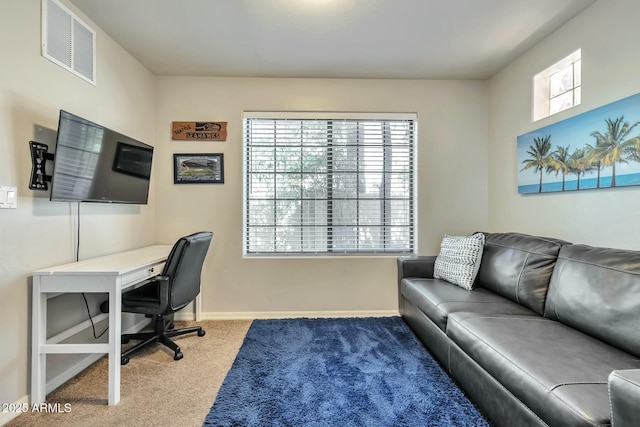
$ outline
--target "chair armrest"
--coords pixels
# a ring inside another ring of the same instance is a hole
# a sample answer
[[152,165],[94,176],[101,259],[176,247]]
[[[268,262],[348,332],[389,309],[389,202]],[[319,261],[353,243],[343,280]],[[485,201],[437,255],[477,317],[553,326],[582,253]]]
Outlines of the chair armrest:
[[164,282],[169,282],[170,278],[170,276],[157,275],[155,276],[150,278],[149,281]]
[[170,295],[169,295],[171,279],[169,276],[156,275],[136,284],[131,288],[127,289],[123,295],[123,312],[125,309],[125,300],[129,301],[128,304],[138,307],[151,304],[156,311],[159,305],[163,312],[169,304]]
[[135,284],[130,288],[126,290],[142,287],[150,283],[154,282],[167,281],[170,279],[169,276],[156,275]]
[[612,426],[617,427],[637,426],[640,419],[640,389],[640,369],[630,369],[628,370],[615,370],[609,375],[608,380],[609,396]]
[[434,265],[436,256],[402,256],[397,259],[398,273],[398,284],[404,278],[410,277],[421,278],[433,278]]

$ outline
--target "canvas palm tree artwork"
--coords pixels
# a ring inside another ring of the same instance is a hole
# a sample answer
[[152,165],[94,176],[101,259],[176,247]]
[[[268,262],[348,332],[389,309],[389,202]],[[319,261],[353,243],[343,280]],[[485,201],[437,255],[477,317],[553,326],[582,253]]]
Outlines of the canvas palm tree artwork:
[[640,185],[640,93],[624,99],[522,135],[517,138],[518,166],[518,193],[525,194],[607,188]]

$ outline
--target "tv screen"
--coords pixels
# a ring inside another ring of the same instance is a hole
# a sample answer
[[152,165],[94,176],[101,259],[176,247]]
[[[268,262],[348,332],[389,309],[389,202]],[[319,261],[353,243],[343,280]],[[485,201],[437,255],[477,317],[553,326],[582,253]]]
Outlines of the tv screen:
[[51,201],[76,201],[143,204],[147,204],[153,153],[153,147],[65,111],[61,110],[60,115],[52,178]]

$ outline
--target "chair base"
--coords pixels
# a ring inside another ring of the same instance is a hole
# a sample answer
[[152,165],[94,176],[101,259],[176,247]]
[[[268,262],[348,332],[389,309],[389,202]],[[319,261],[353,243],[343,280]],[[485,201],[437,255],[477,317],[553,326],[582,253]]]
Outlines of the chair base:
[[[147,346],[157,342],[163,344],[174,352],[174,360],[179,360],[184,358],[179,346],[170,338],[196,332],[200,338],[206,334],[205,330],[200,326],[177,329],[169,329],[165,328],[165,316],[154,315],[154,331],[131,334],[123,334],[121,337],[122,344],[126,344],[131,340],[141,340],[141,342],[121,353],[121,365],[126,365],[129,361],[129,356]],[[173,328],[173,322],[170,322],[169,328]]]

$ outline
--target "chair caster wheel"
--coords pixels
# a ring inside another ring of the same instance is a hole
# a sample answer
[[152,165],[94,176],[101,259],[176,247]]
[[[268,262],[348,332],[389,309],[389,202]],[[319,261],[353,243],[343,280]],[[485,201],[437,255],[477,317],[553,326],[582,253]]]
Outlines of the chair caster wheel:
[[129,363],[130,360],[129,357],[124,356],[124,357],[121,358],[121,365],[125,365]]
[[174,356],[174,360],[181,360],[183,357],[183,353],[179,351],[176,351]]
[[198,329],[197,335],[200,337],[204,336],[206,333],[206,331],[202,329],[200,329],[199,331]]
[[172,330],[176,327],[175,326],[174,323],[170,323],[167,327],[167,329]]

